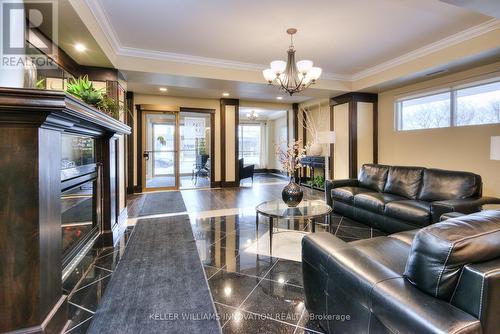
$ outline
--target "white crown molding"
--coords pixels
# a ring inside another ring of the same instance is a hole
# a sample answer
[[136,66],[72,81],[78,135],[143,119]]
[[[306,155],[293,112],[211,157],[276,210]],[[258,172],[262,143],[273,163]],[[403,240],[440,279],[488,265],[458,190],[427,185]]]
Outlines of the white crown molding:
[[[122,45],[117,34],[107,16],[99,0],[85,0],[86,4],[96,19],[108,41],[116,56],[124,56],[167,61],[188,64],[251,71],[261,71],[268,67],[265,65],[222,59],[205,57],[176,53],[128,47]],[[390,60],[353,74],[322,73],[321,79],[325,80],[353,82],[370,76],[378,74],[392,68],[417,59],[487,33],[500,28],[500,20],[495,18],[442,39]]]
[[380,73],[389,69],[417,59],[430,54],[444,49],[482,35],[500,28],[500,20],[495,18],[455,34],[412,51],[403,55],[356,73],[352,75],[352,80],[355,81]]
[[99,0],[85,0],[86,5],[94,16],[96,20],[104,34],[116,56],[121,47],[121,43],[116,32],[113,27],[106,14]]

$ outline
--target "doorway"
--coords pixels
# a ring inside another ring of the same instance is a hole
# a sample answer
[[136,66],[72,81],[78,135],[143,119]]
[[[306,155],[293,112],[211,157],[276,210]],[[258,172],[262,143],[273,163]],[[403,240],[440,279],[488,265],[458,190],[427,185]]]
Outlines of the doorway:
[[161,190],[175,190],[179,188],[179,112],[148,112],[143,112],[143,169],[142,181],[144,191]]
[[140,132],[138,145],[141,161],[138,170],[138,187],[143,191],[190,189],[209,188],[214,186],[214,144],[215,110],[209,109],[148,105],[137,105],[138,116],[140,121]]

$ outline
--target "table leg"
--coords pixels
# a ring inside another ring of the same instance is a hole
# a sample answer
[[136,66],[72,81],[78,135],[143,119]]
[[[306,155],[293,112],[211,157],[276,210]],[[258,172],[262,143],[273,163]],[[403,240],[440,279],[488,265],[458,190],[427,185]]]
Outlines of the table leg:
[[311,225],[312,233],[315,233],[315,223],[314,218],[310,220]]
[[270,242],[270,255],[272,255],[272,242],[273,226],[273,219],[272,217],[268,218],[270,219],[269,234]]
[[257,211],[256,214],[256,234],[258,239],[258,229],[259,219],[258,215],[259,215]]

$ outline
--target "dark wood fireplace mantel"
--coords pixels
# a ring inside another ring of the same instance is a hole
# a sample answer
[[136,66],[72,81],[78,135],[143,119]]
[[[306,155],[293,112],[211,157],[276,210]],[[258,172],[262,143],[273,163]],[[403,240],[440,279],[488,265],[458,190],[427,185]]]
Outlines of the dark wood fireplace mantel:
[[14,331],[34,333],[46,333],[61,332],[67,321],[66,296],[62,294],[61,277],[61,209],[60,205],[61,185],[61,133],[82,134],[96,138],[96,162],[103,165],[102,209],[103,234],[113,235],[112,231],[117,219],[117,208],[116,201],[118,189],[116,185],[117,165],[117,137],[130,134],[130,127],[111,117],[62,92],[28,89],[0,88],[0,278],[0,332]]

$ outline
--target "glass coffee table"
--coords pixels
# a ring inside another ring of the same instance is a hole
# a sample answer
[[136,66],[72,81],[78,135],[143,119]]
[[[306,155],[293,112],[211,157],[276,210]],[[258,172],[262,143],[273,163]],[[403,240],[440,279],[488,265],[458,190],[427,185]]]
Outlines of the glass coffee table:
[[[270,250],[272,252],[272,239],[274,224],[276,219],[276,223],[280,220],[292,221],[303,220],[308,222],[313,233],[315,232],[315,224],[330,225],[329,215],[333,209],[324,202],[320,200],[304,200],[295,207],[289,207],[281,200],[274,200],[272,201],[266,201],[256,206],[256,230],[258,235],[259,215],[265,216],[269,218],[269,228]],[[322,219],[323,223],[318,222],[317,219]]]

